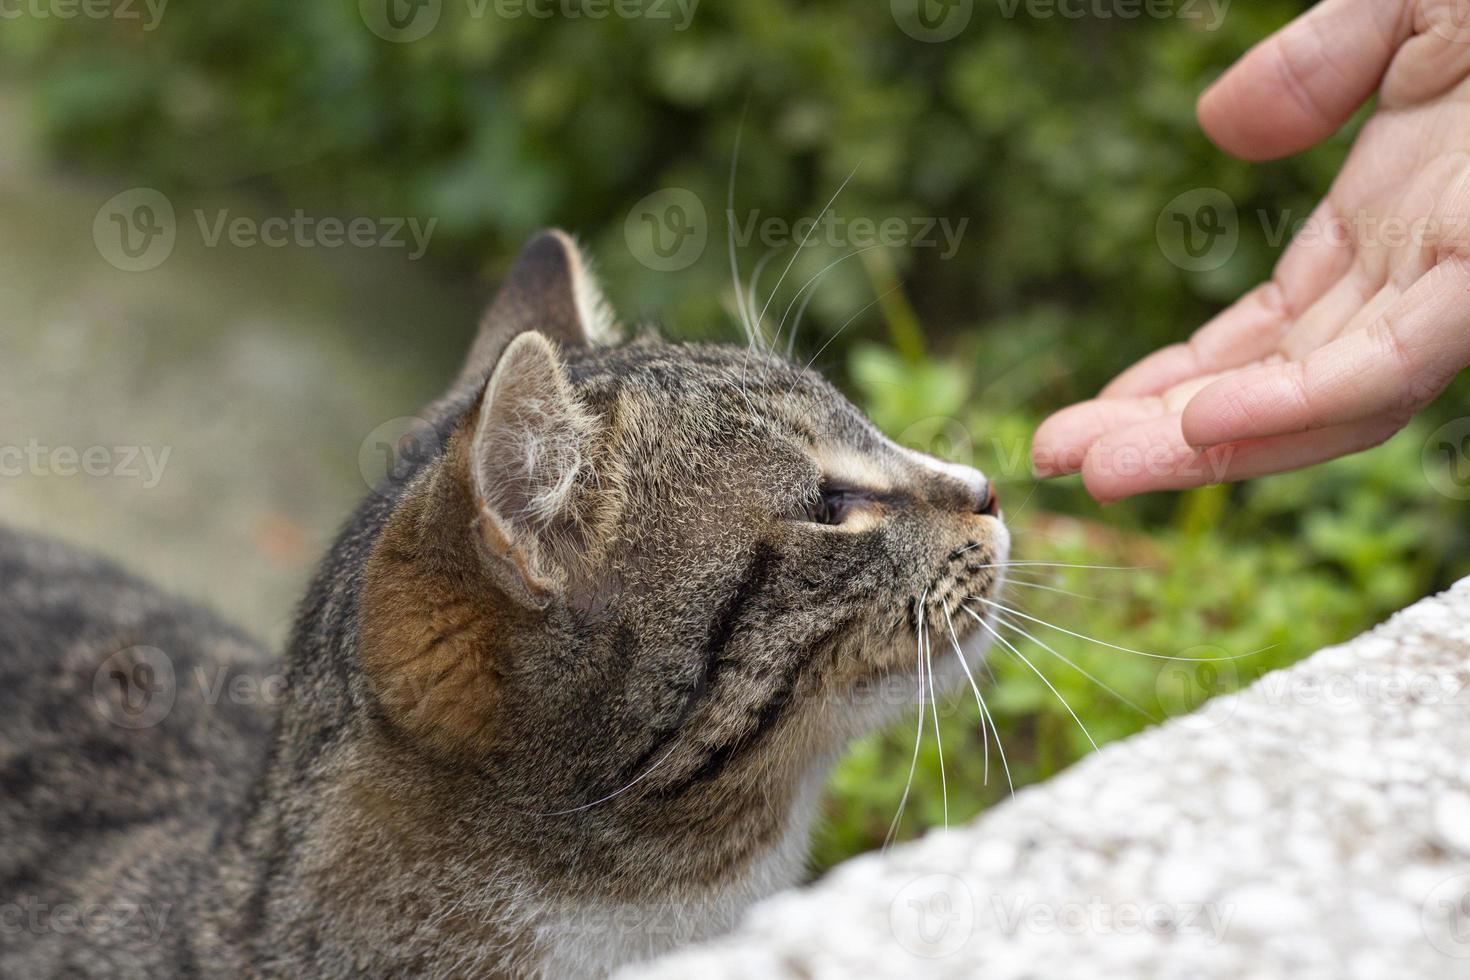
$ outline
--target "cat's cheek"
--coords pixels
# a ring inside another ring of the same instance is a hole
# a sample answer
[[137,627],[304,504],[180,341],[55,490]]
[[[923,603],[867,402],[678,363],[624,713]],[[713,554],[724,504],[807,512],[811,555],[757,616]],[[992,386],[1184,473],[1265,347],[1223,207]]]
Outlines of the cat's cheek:
[[464,589],[460,576],[437,576],[418,559],[420,552],[401,539],[413,522],[392,520],[366,565],[359,603],[358,658],[374,694],[392,724],[436,753],[455,756],[484,755],[496,741],[496,721],[505,685],[495,654],[505,625],[486,591]]

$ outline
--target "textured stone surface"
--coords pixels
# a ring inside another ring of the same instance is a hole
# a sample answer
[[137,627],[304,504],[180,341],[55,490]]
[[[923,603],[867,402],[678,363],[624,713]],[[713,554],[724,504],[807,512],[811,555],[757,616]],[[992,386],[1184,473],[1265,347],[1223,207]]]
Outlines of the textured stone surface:
[[623,974],[627,978],[862,978],[866,977],[1063,978],[1275,978],[1336,980],[1470,978],[1470,582],[1469,578],[1442,596],[1422,601],[1366,635],[1263,678],[1245,692],[1210,702],[1201,711],[1110,746],[1050,782],[1021,792],[968,827],[931,833],[914,844],[850,861],[810,888],[776,897],[754,908],[735,936]]

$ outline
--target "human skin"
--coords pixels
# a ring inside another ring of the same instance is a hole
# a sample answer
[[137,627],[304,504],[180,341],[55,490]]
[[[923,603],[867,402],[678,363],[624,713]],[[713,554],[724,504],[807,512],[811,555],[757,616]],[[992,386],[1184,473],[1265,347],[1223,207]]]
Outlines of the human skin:
[[1296,469],[1375,446],[1396,433],[1470,362],[1470,5],[1463,0],[1325,0],[1250,51],[1200,97],[1197,112],[1204,131],[1222,149],[1246,160],[1266,160],[1298,152],[1330,136],[1375,92],[1379,99],[1326,196],[1279,260],[1271,276],[1195,332],[1189,340],[1163,348],[1125,370],[1095,398],[1063,409],[1044,421],[1033,439],[1032,464],[1039,477],[1081,473],[1088,492],[1104,503],[1147,491],[1172,490]]

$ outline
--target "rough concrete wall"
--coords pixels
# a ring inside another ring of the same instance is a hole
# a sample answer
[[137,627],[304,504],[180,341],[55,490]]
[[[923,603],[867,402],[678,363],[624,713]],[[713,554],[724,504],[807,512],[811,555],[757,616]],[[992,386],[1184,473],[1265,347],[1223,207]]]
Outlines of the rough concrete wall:
[[1365,635],[1263,678],[1245,692],[1210,702],[1201,711],[1110,746],[1047,783],[1028,789],[967,827],[930,833],[915,844],[849,861],[814,886],[757,905],[734,936],[623,974],[631,979],[935,977],[1056,980],[1091,978],[1276,978],[1336,980],[1470,978],[1470,582],[1469,578],[1442,596],[1422,601]]

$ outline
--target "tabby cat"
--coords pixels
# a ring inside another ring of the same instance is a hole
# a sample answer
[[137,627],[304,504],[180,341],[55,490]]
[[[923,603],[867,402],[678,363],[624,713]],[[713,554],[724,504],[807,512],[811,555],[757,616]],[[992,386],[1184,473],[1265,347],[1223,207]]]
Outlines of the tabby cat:
[[[96,559],[19,534],[0,538],[0,976],[134,977],[592,976],[729,928],[748,904],[799,881],[822,779],[847,741],[919,703],[925,649],[950,640],[946,613],[962,595],[994,595],[1009,545],[992,490],[980,473],[895,446],[820,377],[762,349],[667,343],[646,335],[622,344],[583,260],[565,234],[544,232],[526,247],[486,315],[460,378],[423,413],[425,429],[386,482],[363,501],[320,566],[279,667],[239,632]],[[955,616],[954,640],[973,663],[984,647],[978,622]],[[934,655],[929,684],[953,684],[966,668],[958,657]]]

